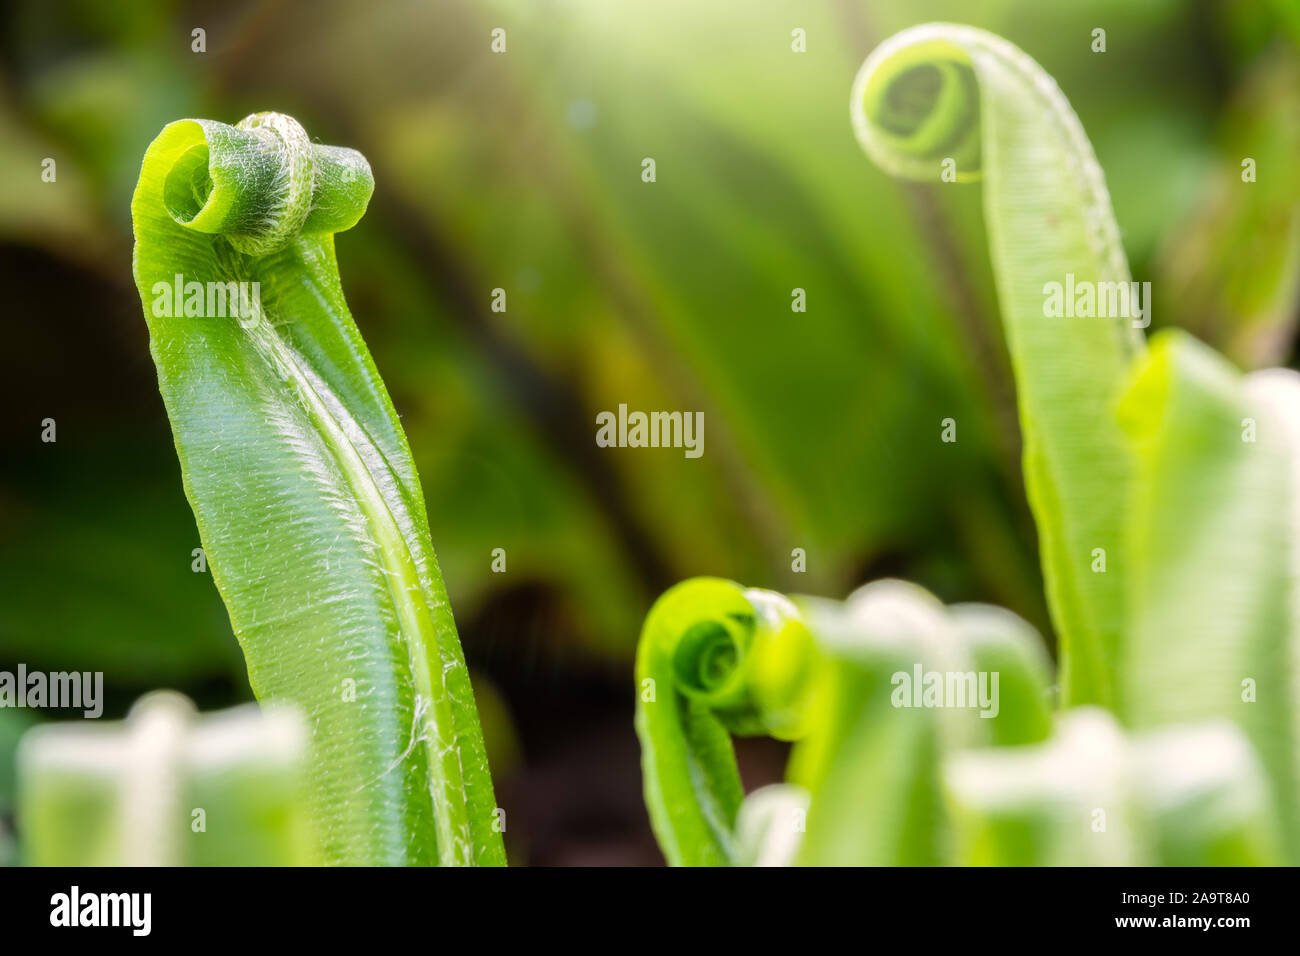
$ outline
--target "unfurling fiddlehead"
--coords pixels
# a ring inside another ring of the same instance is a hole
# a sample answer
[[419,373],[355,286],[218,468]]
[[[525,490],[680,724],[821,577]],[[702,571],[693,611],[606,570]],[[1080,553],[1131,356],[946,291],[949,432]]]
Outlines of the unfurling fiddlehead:
[[[1010,612],[974,605],[946,608],[924,589],[898,581],[875,582],[843,602],[781,596],[710,577],[678,584],[659,599],[647,619],[637,654],[637,729],[641,740],[647,806],[664,855],[675,866],[801,861],[814,864],[929,863],[943,861],[939,764],[943,752],[960,745],[1011,745],[1041,741],[1048,735],[1047,667],[1039,636]],[[731,745],[730,734],[765,734],[797,742],[788,773],[789,785],[744,796]],[[956,712],[913,706],[912,680],[921,680],[961,675],[963,702]],[[1007,711],[1001,711],[998,678],[1007,690]]]
[[430,537],[423,497],[408,444],[386,390],[343,299],[332,235],[359,222],[374,187],[369,165],[355,150],[313,144],[295,119],[263,112],[232,126],[203,119],[170,123],[147,150],[132,207],[135,235],[134,274],[145,310],[159,382],[207,560],[247,659],[250,681],[259,698],[293,700],[312,727],[310,806],[326,861],[340,863],[502,864],[505,858],[471,686]]
[[744,795],[729,734],[768,734],[790,740],[801,733],[802,696],[807,690],[816,666],[811,639],[793,604],[782,596],[714,578],[696,578],[673,587],[658,600],[647,617],[638,650],[636,668],[638,691],[636,726],[641,743],[645,795],[655,833],[670,865],[725,865],[736,861],[735,823]]
[[[1053,79],[1027,55],[1003,39],[970,27],[933,23],[906,30],[883,43],[865,61],[852,88],[851,115],[858,139],[870,157],[892,175],[935,182],[982,179],[992,265],[1017,384],[1027,489],[1039,531],[1049,600],[1062,647],[1064,702],[1114,704],[1121,625],[1125,551],[1122,514],[1132,470],[1131,452],[1116,423],[1114,405],[1132,358],[1143,350],[1141,328],[1150,318],[1134,308],[1129,272],[1101,170],[1080,124]],[[1046,291],[1054,285],[1063,291],[1091,287],[1099,300],[1112,292],[1129,304],[1128,314],[1076,318],[1071,300],[1067,317],[1050,317]],[[1105,573],[1097,573],[1098,561],[1110,561]]]
[[245,118],[236,126],[205,120],[187,120],[169,124],[149,150],[158,161],[170,163],[163,182],[162,207],[174,222],[198,233],[224,237],[235,252],[258,257],[279,251],[300,234],[338,233],[354,227],[364,213],[374,186],[369,165],[359,151],[311,143],[299,122],[281,113],[258,113]]

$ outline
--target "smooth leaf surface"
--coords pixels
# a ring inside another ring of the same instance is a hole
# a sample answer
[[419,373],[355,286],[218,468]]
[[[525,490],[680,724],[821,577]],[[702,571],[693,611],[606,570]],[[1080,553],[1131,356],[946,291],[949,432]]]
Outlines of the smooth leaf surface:
[[[212,573],[247,659],[250,680],[259,699],[291,699],[303,709],[312,728],[311,808],[328,862],[358,864],[492,864],[505,862],[501,839],[493,827],[494,799],[468,676],[430,537],[420,484],[396,413],[343,298],[332,235],[357,223],[374,188],[368,164],[356,151],[312,144],[296,121],[279,114],[254,114],[235,127],[200,119],[168,124],[146,153],[132,207],[135,236],[134,272],[150,331],[151,347],[185,482]],[[248,283],[248,309],[222,309],[210,291],[225,283]],[[172,288],[201,282],[200,300],[179,310]]]

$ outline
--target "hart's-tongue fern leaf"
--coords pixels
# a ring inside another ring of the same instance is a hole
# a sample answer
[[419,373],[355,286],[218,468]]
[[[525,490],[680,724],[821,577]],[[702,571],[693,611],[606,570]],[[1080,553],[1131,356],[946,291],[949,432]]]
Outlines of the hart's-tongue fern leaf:
[[[184,480],[211,570],[247,659],[250,681],[260,699],[291,699],[304,710],[312,732],[311,809],[327,861],[348,864],[503,864],[494,800],[469,678],[433,549],[419,479],[396,413],[344,300],[332,238],[361,219],[373,189],[370,167],[354,150],[313,144],[295,119],[263,112],[232,126],[207,120],[182,120],[166,126],[146,154],[133,202],[134,270]],[[242,287],[246,308],[231,307]]]

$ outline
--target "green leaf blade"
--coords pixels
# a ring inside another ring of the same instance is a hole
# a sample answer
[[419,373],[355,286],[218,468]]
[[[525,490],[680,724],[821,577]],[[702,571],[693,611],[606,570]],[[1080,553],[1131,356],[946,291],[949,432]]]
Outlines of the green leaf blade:
[[[1027,491],[1038,528],[1049,602],[1061,642],[1063,698],[1067,704],[1094,703],[1113,706],[1123,609],[1123,505],[1132,466],[1130,451],[1114,420],[1113,402],[1130,361],[1144,346],[1130,319],[1047,318],[1044,308],[1048,282],[1129,283],[1130,275],[1101,171],[1079,121],[1050,76],[1014,45],[981,30],[948,24],[930,24],[908,29],[884,42],[864,63],[853,88],[851,111],[856,133],[866,153],[891,175],[940,183],[944,158],[956,161],[956,181],[982,178],[991,258],[1017,385]],[[1099,548],[1109,561],[1105,574],[1092,570]]]
[[[206,121],[184,121],[168,126],[147,152],[133,206],[136,240],[134,267],[186,488],[214,577],[248,661],[250,679],[260,699],[289,698],[303,708],[313,728],[312,804],[329,861],[342,863],[502,864],[501,838],[492,826],[495,804],[468,677],[431,541],[418,476],[395,412],[343,298],[331,232],[357,222],[373,189],[367,164],[355,151],[310,145],[292,119],[240,129]],[[254,306],[239,316],[157,314],[158,296],[180,274],[183,282],[259,284]],[[189,177],[197,210],[190,216],[178,178]],[[300,182],[303,151],[309,158],[310,182]],[[207,170],[194,157],[207,149]]]

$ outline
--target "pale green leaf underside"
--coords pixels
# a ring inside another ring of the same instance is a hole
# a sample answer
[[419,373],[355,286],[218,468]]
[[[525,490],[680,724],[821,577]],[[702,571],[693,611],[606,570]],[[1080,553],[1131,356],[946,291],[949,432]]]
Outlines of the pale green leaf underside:
[[[373,185],[368,164],[356,151],[310,144],[297,122],[277,114],[258,114],[235,127],[202,119],[168,125],[147,151],[132,208],[136,240],[134,269],[185,483],[213,575],[247,659],[251,683],[260,699],[292,699],[302,708],[312,729],[312,808],[327,860],[339,863],[504,863],[501,839],[492,827],[495,805],[465,663],[432,546],[418,477],[395,411],[343,298],[332,235],[353,225],[363,213]],[[164,315],[161,291],[180,283],[260,283],[260,301],[240,317],[218,316],[206,300],[197,314]]]

